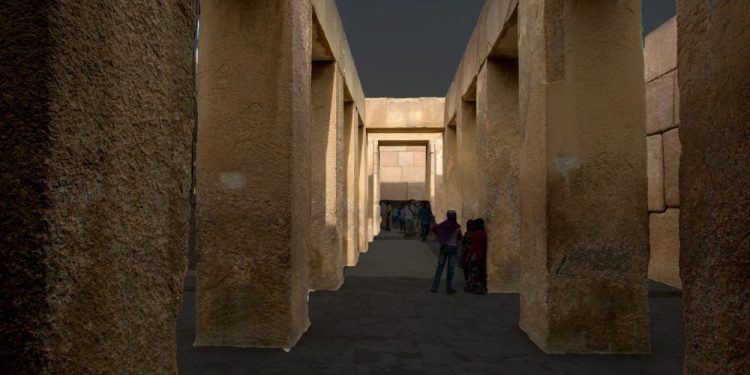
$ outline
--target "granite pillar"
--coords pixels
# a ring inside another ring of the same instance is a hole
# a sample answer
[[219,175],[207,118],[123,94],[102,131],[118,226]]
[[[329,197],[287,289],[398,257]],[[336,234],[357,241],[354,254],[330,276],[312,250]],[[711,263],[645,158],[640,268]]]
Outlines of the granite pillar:
[[358,237],[358,252],[366,252],[368,248],[367,229],[367,212],[368,202],[367,198],[368,194],[367,173],[367,138],[365,126],[358,121],[358,178],[359,182],[358,189],[358,216],[359,220]]
[[487,264],[488,292],[518,292],[518,284],[520,275],[519,252],[520,242],[519,169],[520,141],[518,111],[518,68],[516,60],[496,60],[488,59],[479,74],[477,82],[477,136],[475,140],[479,173],[475,182],[479,190],[478,199],[479,217],[483,217],[488,235]]
[[477,150],[477,132],[476,103],[472,102],[462,101],[457,116],[457,143],[456,153],[460,174],[460,178],[459,182],[461,194],[461,205],[457,207],[458,219],[465,231],[465,222],[469,219],[477,218],[479,213],[479,199],[480,189],[477,182],[482,169],[478,163]]
[[0,114],[0,224],[0,358],[3,374],[53,373],[117,373],[125,369],[134,373],[177,373],[175,324],[182,297],[183,279],[186,271],[190,208],[192,143],[195,121],[193,46],[196,22],[195,1],[156,2],[143,0],[110,3],[104,8],[99,2],[31,1],[8,0],[0,8],[3,46],[0,50]]
[[309,165],[311,27],[312,19],[310,5],[291,0],[250,2],[235,0],[202,3],[198,95],[199,126],[197,164],[197,249],[196,346],[221,346],[292,348],[309,325],[307,305],[308,284],[308,230],[310,218]]
[[346,225],[345,226],[345,241],[346,265],[351,267],[356,265],[359,257],[359,241],[358,237],[359,233],[358,200],[357,196],[359,191],[358,186],[359,180],[357,172],[358,168],[358,146],[359,142],[358,135],[358,131],[359,115],[353,103],[345,103],[344,117],[345,125],[345,140],[344,140],[346,168],[345,173],[345,191],[346,195],[345,204]]
[[750,167],[750,33],[750,1],[729,1],[718,3],[680,1],[678,5],[678,52],[681,154],[679,172],[680,228],[680,274],[683,286],[683,304],[685,327],[685,374],[745,374],[750,368]]
[[520,326],[541,349],[548,353],[649,353],[650,346],[647,294],[648,236],[645,121],[645,98],[640,10],[641,0],[610,1],[530,0],[519,3],[519,75],[522,146],[520,167],[521,245],[521,307]]
[[311,175],[311,217],[309,222],[310,228],[310,290],[337,290],[343,283],[343,268],[346,263],[345,246],[344,242],[345,196],[344,183],[345,179],[344,136],[345,125],[344,114],[344,83],[336,62],[313,62],[312,81],[311,159],[310,167]]
[[435,212],[436,220],[439,223],[446,218],[447,210],[452,209],[457,212],[461,211],[462,202],[461,187],[461,171],[458,165],[458,143],[457,126],[454,124],[450,124],[444,129],[443,152],[443,156],[444,164],[443,168],[444,174],[443,178],[444,196],[445,212]]

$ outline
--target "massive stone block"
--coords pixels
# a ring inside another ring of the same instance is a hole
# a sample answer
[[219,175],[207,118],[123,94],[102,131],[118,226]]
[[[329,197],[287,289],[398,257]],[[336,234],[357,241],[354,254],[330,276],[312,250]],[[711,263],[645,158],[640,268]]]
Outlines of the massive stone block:
[[640,0],[610,1],[530,0],[519,3],[519,69],[521,125],[523,137],[520,174],[521,192],[521,328],[547,353],[642,353],[650,351],[647,298],[648,237],[644,82],[640,11]]
[[193,1],[156,2],[143,0],[111,3],[104,7],[98,2],[40,1],[8,1],[0,9],[3,46],[0,50],[0,111],[3,115],[0,124],[0,276],[0,358],[4,374],[42,373],[116,373],[125,370],[135,373],[176,373],[175,323],[181,301],[183,279],[187,266],[187,252],[192,143],[194,127],[194,86],[192,53],[196,15]]
[[360,252],[364,252],[368,250],[367,229],[367,215],[368,199],[367,168],[367,141],[366,128],[363,126],[358,126],[358,147],[359,153],[358,164],[358,177],[359,181],[358,190],[358,212],[359,222],[358,249]]
[[366,154],[367,188],[367,233],[366,237],[368,242],[372,242],[375,236],[379,231],[379,204],[377,199],[376,190],[379,183],[376,175],[377,171],[375,167],[376,163],[375,160],[376,154],[375,154],[377,146],[375,142],[368,137],[367,142]]
[[197,211],[198,237],[196,346],[276,347],[287,348],[293,347],[309,325],[307,306],[308,282],[308,228],[310,224],[310,130],[311,10],[309,5],[295,0],[272,1],[218,1],[202,3],[198,95],[199,126],[197,164]]
[[665,208],[664,179],[664,164],[662,138],[662,134],[656,134],[647,137],[647,166],[648,188],[648,211],[653,212],[663,212]]
[[679,237],[679,209],[670,208],[663,213],[653,213],[649,215],[650,250],[649,273],[649,278],[681,289],[681,282],[679,276],[679,252],[680,248]]
[[312,72],[312,104],[311,143],[311,185],[310,256],[310,290],[336,290],[344,283],[343,268],[346,263],[345,227],[345,197],[344,182],[345,178],[344,135],[344,84],[336,63],[330,62],[314,62]]
[[681,146],[679,138],[679,130],[676,128],[663,133],[664,175],[664,196],[665,202],[668,207],[679,207],[679,162],[681,151]]
[[492,292],[518,292],[518,283],[520,275],[519,253],[520,241],[520,217],[518,181],[519,173],[520,137],[518,118],[518,66],[516,60],[502,61],[488,60],[480,72],[477,81],[477,149],[479,174],[476,182],[480,190],[478,203],[479,215],[485,219],[486,227],[489,238],[487,256],[488,290]]
[[346,103],[344,113],[345,129],[344,152],[346,160],[345,181],[345,191],[346,195],[345,204],[345,213],[346,217],[345,226],[346,266],[356,266],[359,257],[358,240],[359,231],[358,202],[358,186],[359,180],[357,171],[359,166],[358,163],[359,145],[358,133],[359,115],[353,103]]
[[685,374],[744,374],[750,369],[750,239],[750,109],[750,17],[750,1],[729,1],[720,3],[681,1],[678,7],[679,40],[680,134],[682,153],[680,164],[680,273],[683,284],[683,301],[686,341]]
[[647,134],[652,134],[666,130],[674,126],[674,109],[675,73],[671,72],[654,80],[646,84],[646,92],[647,118],[646,122],[647,126]]
[[460,169],[460,179],[458,183],[460,187],[461,197],[461,205],[456,208],[460,222],[465,223],[468,219],[477,218],[479,213],[479,208],[478,204],[480,191],[477,182],[482,169],[478,163],[477,152],[477,142],[476,103],[463,101],[457,115],[457,147],[455,151],[457,155],[458,168]]
[[644,68],[646,82],[651,81],[661,76],[677,67],[677,22],[676,18],[672,18],[648,35],[645,40],[644,58],[645,60]]
[[[457,155],[458,151],[457,129],[455,125],[449,125],[445,127],[444,133],[443,172],[444,170],[443,180],[444,192],[442,201],[445,205],[445,211],[449,209],[453,209],[459,212],[462,206],[461,183],[461,170],[458,165]],[[438,222],[445,218],[446,212],[436,212],[435,217]]]

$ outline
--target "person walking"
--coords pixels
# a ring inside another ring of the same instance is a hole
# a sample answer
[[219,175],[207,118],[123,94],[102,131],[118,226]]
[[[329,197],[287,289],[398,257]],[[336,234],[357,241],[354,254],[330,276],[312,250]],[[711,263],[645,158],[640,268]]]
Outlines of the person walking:
[[409,203],[402,209],[401,216],[404,223],[404,227],[405,237],[408,238],[412,237],[414,234],[414,212],[411,207],[411,204]]
[[443,270],[447,263],[446,289],[446,293],[451,294],[456,293],[452,286],[452,281],[458,244],[461,238],[461,229],[460,225],[457,221],[457,216],[455,210],[448,210],[447,215],[447,219],[432,229],[437,235],[440,246],[440,250],[437,267],[435,273],[431,290],[434,294],[438,290]]
[[473,236],[474,228],[474,219],[468,219],[466,226],[466,231],[461,241],[461,245],[459,250],[458,261],[458,266],[463,270],[464,280],[464,291],[470,291],[471,287],[469,276],[469,267],[465,266],[466,264],[466,255],[469,250]]
[[386,227],[386,231],[391,231],[392,217],[393,208],[390,202],[387,202],[387,208]]
[[430,206],[430,202],[425,202],[419,210],[418,215],[420,226],[420,234],[423,242],[426,242],[427,237],[431,224],[433,216]]
[[480,218],[473,221],[474,231],[469,250],[466,255],[466,262],[465,267],[468,267],[470,272],[470,286],[468,291],[472,293],[481,295],[487,292],[486,258],[487,242],[487,236],[484,227],[484,220]]
[[402,231],[403,227],[401,220],[400,214],[401,212],[401,205],[398,203],[396,203],[392,211],[392,224],[394,228],[400,232]]
[[388,206],[385,201],[381,201],[380,204],[380,209],[381,223],[380,227],[382,228],[386,228],[387,224],[388,214]]

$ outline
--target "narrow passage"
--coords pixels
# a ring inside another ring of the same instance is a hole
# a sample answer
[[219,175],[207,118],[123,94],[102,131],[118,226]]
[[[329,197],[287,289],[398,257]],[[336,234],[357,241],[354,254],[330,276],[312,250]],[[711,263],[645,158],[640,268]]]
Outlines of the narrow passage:
[[463,280],[461,270],[457,267],[453,285],[459,292],[453,295],[444,294],[444,280],[439,293],[434,294],[429,291],[436,264],[437,244],[400,238],[396,232],[385,232],[371,244],[369,253],[362,254],[357,267],[346,269],[346,283],[336,292],[315,292],[310,294],[310,314],[312,325],[295,348],[289,354],[277,349],[194,348],[195,290],[194,283],[187,285],[181,314],[178,321],[178,364],[180,374],[502,374],[599,374],[604,368],[611,374],[681,374],[683,350],[681,302],[680,296],[663,292],[650,298],[653,355],[582,355],[568,356],[546,355],[538,349],[518,327],[519,299],[518,294],[491,294],[480,296],[462,292]]

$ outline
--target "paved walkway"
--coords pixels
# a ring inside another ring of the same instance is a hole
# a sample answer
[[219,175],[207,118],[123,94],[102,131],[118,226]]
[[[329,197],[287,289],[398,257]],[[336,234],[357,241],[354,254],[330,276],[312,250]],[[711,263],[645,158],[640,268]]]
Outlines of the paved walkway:
[[[187,287],[182,312],[178,321],[178,360],[180,374],[422,374],[436,375],[451,374],[682,374],[682,331],[681,298],[668,292],[655,293],[650,299],[653,354],[636,356],[544,355],[517,326],[519,307],[519,295],[492,295],[478,296],[461,292],[451,295],[430,293],[429,288],[436,261],[434,249],[418,241],[398,239],[391,233],[375,241],[369,253],[363,254],[357,267],[348,269],[345,285],[338,292],[315,292],[310,295],[310,312],[312,325],[296,347],[289,354],[280,350],[224,348],[193,348],[195,293]],[[456,268],[456,289],[460,290],[462,277]]]

